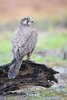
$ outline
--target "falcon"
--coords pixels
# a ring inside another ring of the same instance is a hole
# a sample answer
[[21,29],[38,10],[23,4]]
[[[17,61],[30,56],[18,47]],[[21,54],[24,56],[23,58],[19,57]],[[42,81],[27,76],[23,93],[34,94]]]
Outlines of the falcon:
[[36,45],[37,41],[37,33],[36,29],[31,26],[33,22],[33,19],[30,17],[26,17],[22,19],[21,19],[19,27],[18,27],[14,33],[12,40],[12,48],[13,60],[15,61],[12,61],[9,67],[8,76],[9,79],[14,78],[17,76],[21,66],[23,59],[25,55],[27,56],[27,60],[29,60],[32,53]]

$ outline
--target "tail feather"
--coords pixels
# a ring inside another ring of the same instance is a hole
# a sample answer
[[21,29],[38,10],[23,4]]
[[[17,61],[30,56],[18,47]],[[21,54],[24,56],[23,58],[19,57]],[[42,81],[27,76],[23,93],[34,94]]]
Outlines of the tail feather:
[[8,75],[9,79],[14,78],[17,76],[21,66],[22,62],[22,60],[17,61],[19,62],[14,61],[16,62],[12,63],[12,66],[11,64],[9,70]]

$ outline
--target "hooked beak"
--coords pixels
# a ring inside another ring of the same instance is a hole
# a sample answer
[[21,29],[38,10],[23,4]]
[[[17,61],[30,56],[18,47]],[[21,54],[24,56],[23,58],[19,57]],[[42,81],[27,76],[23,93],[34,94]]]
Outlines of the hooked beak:
[[29,22],[30,20],[30,22],[34,22],[32,18],[30,18]]

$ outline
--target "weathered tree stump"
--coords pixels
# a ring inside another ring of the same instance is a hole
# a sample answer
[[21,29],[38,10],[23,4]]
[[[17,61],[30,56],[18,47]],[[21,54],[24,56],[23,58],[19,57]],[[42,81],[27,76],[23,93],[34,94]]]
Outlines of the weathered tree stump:
[[[4,92],[16,90],[26,86],[27,85],[36,85],[45,87],[49,87],[53,85],[51,81],[55,81],[57,84],[58,81],[55,77],[54,75],[58,73],[60,73],[56,71],[51,68],[49,68],[45,65],[44,64],[40,64],[30,61],[26,61],[24,60],[21,66],[19,73],[17,77],[13,79],[8,79],[8,72],[10,63],[6,64],[2,66],[0,66],[0,94],[4,93]],[[14,61],[13,59],[12,64]]]

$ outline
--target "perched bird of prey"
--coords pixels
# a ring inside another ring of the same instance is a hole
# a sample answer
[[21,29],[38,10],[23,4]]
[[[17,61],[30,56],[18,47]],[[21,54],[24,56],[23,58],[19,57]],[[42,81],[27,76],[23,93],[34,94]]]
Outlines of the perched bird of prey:
[[27,60],[29,60],[33,50],[35,48],[37,41],[37,33],[36,29],[31,26],[31,25],[33,21],[31,17],[26,17],[22,19],[21,19],[19,27],[18,27],[14,33],[14,35],[12,41],[12,47],[13,59],[15,59],[14,63],[11,63],[9,67],[9,70],[8,75],[9,79],[14,78],[17,76],[22,63],[24,56],[27,55]]

